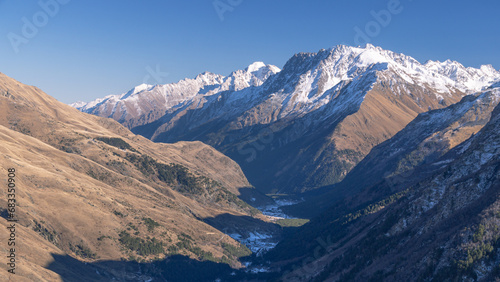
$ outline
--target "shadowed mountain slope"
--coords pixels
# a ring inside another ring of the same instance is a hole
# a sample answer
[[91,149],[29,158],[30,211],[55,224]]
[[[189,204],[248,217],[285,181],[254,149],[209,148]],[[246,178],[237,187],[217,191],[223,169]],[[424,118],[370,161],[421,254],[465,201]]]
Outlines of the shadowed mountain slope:
[[[372,185],[365,179],[360,179],[359,192],[336,203],[281,243],[269,253],[268,259],[275,261],[274,265],[283,275],[283,280],[314,281],[362,281],[371,279],[394,281],[457,281],[471,280],[494,281],[500,279],[499,257],[500,237],[498,231],[500,224],[500,134],[500,109],[498,105],[491,111],[492,104],[498,103],[498,90],[493,89],[474,97],[465,97],[461,103],[445,109],[422,114],[404,130],[390,140],[374,149],[371,154],[378,155],[383,168],[393,173]],[[474,120],[482,127],[476,134],[457,145],[444,150],[435,150],[433,154],[426,154],[429,150],[419,150],[421,145],[432,139],[408,139],[411,133],[443,134],[441,141],[449,145],[460,141],[464,136],[453,137],[450,132],[464,131],[468,135],[475,130]],[[406,165],[405,154],[420,151],[424,157],[418,158],[419,162],[404,174],[399,174],[401,159]],[[374,176],[382,175],[378,168],[373,167]],[[422,128],[423,124],[433,125],[434,130]],[[367,166],[361,166],[359,173],[362,169],[370,176]],[[408,150],[399,157],[393,155]],[[368,155],[366,165],[371,161]]]

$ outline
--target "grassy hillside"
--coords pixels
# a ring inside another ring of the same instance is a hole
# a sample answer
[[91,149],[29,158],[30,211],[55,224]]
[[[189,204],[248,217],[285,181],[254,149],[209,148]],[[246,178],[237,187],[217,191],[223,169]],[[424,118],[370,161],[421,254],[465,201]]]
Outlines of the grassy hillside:
[[[18,233],[20,243],[16,253],[22,260],[15,281],[60,281],[59,274],[45,269],[53,260],[53,255],[68,255],[80,261],[138,261],[161,260],[173,255],[182,255],[195,260],[219,262],[235,267],[241,267],[237,256],[232,254],[231,250],[242,246],[220,231],[203,222],[203,218],[215,218],[220,215],[253,216],[257,221],[266,220],[259,212],[239,199],[239,189],[251,187],[238,165],[214,149],[200,142],[182,142],[174,144],[156,144],[142,137],[136,136],[113,120],[87,115],[57,101],[34,86],[26,86],[0,73],[0,168],[7,178],[7,168],[16,169]],[[0,213],[5,216],[7,204],[7,190],[0,189]],[[2,246],[0,253],[5,258],[8,251]],[[0,232],[1,241],[5,242],[7,233]],[[3,230],[8,224],[5,219],[0,219]]]

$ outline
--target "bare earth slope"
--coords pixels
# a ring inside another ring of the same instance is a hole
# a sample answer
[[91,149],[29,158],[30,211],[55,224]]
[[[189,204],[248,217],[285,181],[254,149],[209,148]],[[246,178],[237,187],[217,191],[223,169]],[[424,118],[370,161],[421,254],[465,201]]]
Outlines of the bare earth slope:
[[[260,213],[236,197],[240,188],[253,189],[237,164],[211,147],[199,142],[181,142],[173,144],[157,144],[133,134],[115,121],[86,114],[57,101],[37,88],[24,85],[0,73],[0,166],[6,182],[8,168],[16,168],[17,236],[16,254],[18,261],[15,277],[16,281],[58,281],[61,276],[45,267],[54,262],[52,254],[63,255],[67,254],[81,261],[109,260],[113,261],[163,259],[178,253],[193,259],[227,263],[234,267],[241,267],[236,254],[229,250],[240,249],[245,254],[248,250],[225,234],[205,223],[203,219],[212,219],[222,215],[251,218],[267,227]],[[0,189],[0,204],[1,210],[0,254],[4,259],[7,255],[7,210],[7,187]],[[112,278],[127,275],[132,279],[147,279],[149,273],[122,273],[116,270],[103,268]],[[6,273],[6,266],[2,261],[2,272]],[[9,278],[2,274],[3,279]]]

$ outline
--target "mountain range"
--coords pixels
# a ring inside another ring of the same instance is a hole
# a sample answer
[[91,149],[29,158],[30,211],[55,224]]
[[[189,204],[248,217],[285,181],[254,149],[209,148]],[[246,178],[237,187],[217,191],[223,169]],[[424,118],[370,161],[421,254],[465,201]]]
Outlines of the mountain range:
[[124,94],[111,96],[88,103],[77,103],[72,105],[84,112],[117,120],[132,131],[156,142],[201,141],[212,146],[238,162],[253,185],[262,192],[295,194],[338,183],[377,145],[390,138],[400,131],[420,113],[442,108],[458,102],[466,95],[480,91],[500,79],[500,73],[489,64],[476,69],[448,60],[444,62],[430,61],[422,64],[411,57],[369,45],[363,48],[340,45],[317,53],[299,53],[290,58],[282,69],[259,62],[252,64],[244,70],[235,71],[226,77],[211,73],[200,74],[196,78],[165,85],[140,85]]
[[[25,85],[0,73],[0,164],[3,170],[16,169],[16,253],[18,260],[15,281],[460,281],[500,281],[500,72],[489,65],[472,68],[453,61],[421,63],[411,57],[370,45],[361,48],[341,45],[314,53],[300,53],[291,57],[282,68],[257,62],[226,76],[205,72],[193,78],[165,85],[140,85],[122,94],[109,96],[87,103],[62,104],[36,87]],[[3,230],[8,228],[7,190],[0,190],[0,220]],[[2,245],[0,253],[5,259],[10,251]],[[7,241],[8,232],[0,232],[2,243]]]

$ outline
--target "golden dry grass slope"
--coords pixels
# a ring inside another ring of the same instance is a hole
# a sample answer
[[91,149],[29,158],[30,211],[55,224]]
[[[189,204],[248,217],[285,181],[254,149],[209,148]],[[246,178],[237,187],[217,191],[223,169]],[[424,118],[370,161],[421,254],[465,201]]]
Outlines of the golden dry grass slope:
[[206,218],[215,218],[223,214],[263,218],[258,212],[237,198],[238,189],[251,186],[237,164],[211,147],[200,142],[181,142],[173,144],[157,144],[134,134],[113,120],[82,113],[56,100],[35,87],[25,85],[0,73],[0,163],[1,173],[0,206],[2,210],[0,241],[0,256],[5,260],[8,253],[5,209],[7,205],[7,168],[16,168],[17,230],[16,254],[18,258],[15,276],[7,277],[6,264],[2,261],[1,280],[30,281],[59,281],[61,276],[45,268],[53,262],[52,254],[68,254],[82,261],[163,258],[172,254],[182,254],[194,259],[223,260],[235,267],[241,266],[236,257],[228,254],[223,247],[230,245],[240,247],[238,242],[202,221]]

